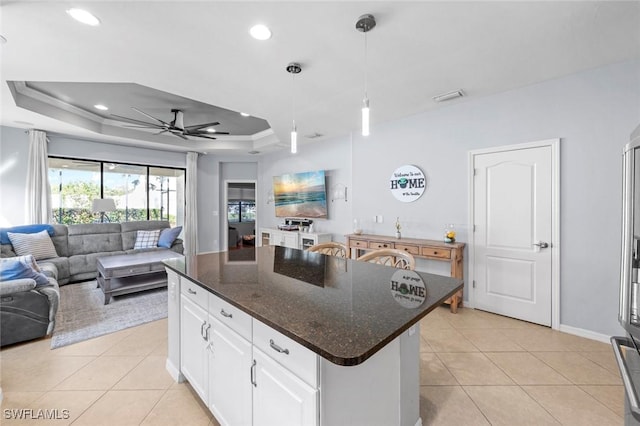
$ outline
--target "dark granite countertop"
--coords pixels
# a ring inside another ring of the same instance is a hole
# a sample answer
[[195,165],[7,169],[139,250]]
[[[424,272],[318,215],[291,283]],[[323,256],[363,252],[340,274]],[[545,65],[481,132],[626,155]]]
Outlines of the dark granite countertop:
[[168,260],[164,262],[168,267],[301,344],[335,364],[350,366],[360,364],[402,333],[462,287],[462,280],[422,272],[401,270],[379,265],[276,246],[255,248],[255,258],[234,253],[245,249]]

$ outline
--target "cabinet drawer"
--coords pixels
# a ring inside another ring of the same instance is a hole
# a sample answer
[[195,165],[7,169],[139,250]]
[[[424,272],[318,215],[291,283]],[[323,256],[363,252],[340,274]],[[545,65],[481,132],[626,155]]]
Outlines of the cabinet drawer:
[[368,248],[373,249],[393,249],[394,247],[394,243],[387,242],[373,241],[369,241],[368,246]]
[[350,241],[349,243],[351,247],[364,248],[368,248],[368,241],[364,240],[358,240],[350,239]]
[[266,354],[314,388],[318,388],[318,373],[317,356],[315,353],[277,331],[257,320],[253,318],[253,343]]
[[409,253],[413,255],[419,255],[420,253],[420,248],[419,246],[409,245],[399,244],[395,243],[395,249],[401,250]]
[[106,273],[107,277],[116,277],[129,276],[133,275],[146,273],[150,271],[150,267],[149,263],[144,265],[140,265],[115,269],[112,270],[110,274]]
[[422,247],[421,252],[423,256],[439,258],[448,259],[450,259],[451,255],[451,251],[446,249],[442,249],[429,247]]
[[250,316],[212,293],[209,293],[209,313],[217,319],[247,340],[252,341],[252,325]]
[[201,287],[192,282],[185,279],[181,281],[181,293],[190,300],[192,301],[202,308],[208,311],[208,296],[209,292]]

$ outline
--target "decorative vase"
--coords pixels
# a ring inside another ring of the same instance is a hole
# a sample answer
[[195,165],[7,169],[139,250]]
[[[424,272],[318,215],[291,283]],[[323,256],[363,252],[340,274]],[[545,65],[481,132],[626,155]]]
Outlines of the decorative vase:
[[354,219],[353,232],[354,234],[358,235],[362,234],[362,229],[360,226],[359,220],[358,219]]
[[447,224],[445,225],[444,238],[444,242],[448,243],[452,243],[455,242],[456,237],[456,233],[454,224]]
[[396,231],[395,236],[398,239],[402,238],[401,237],[401,233],[400,231]]

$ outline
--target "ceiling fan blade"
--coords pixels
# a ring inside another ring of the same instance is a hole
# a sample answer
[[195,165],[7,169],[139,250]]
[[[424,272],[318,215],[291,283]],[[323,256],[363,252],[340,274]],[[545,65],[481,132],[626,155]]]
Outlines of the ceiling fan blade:
[[148,129],[162,129],[162,126],[156,126],[155,124],[151,124],[149,125],[144,126],[140,125],[123,125],[123,127],[129,128]]
[[203,138],[215,140],[218,138],[212,136],[201,134],[187,134],[190,136]]
[[159,132],[152,134],[155,135],[159,135],[170,131],[166,129],[164,129]]
[[113,114],[111,114],[111,116],[137,124],[142,124],[147,126],[151,126],[159,128],[163,126],[158,125],[154,123],[149,123],[144,121],[133,119],[126,117]]
[[169,126],[169,123],[164,122],[164,121],[150,115],[134,107],[131,107],[133,110],[141,114],[145,115],[145,116],[161,123],[165,126]]
[[179,133],[173,132],[171,132],[172,134],[185,140],[189,140],[188,137],[185,136]]
[[195,125],[188,126],[183,129],[185,130],[192,131],[201,129],[203,128],[215,126],[221,124],[218,122],[210,122],[212,123],[207,123]]
[[225,135],[229,135],[229,132],[215,131],[217,132],[209,132],[203,131],[189,132],[185,131],[184,134],[192,136],[206,136]]

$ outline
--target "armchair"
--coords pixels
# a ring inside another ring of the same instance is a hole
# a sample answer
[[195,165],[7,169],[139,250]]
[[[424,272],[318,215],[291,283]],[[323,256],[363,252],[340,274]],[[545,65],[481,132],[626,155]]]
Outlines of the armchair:
[[55,318],[59,303],[59,288],[55,277],[55,273],[50,267],[43,271],[48,279],[49,285],[37,286],[35,280],[30,278],[22,278],[0,282],[0,346],[2,346],[46,336],[52,334],[55,326]]

